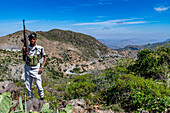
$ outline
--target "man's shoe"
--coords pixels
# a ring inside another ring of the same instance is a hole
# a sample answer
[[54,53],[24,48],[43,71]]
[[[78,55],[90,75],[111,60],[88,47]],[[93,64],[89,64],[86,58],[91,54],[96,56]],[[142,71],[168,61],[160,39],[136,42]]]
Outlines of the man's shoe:
[[39,99],[42,100],[44,100],[44,98]]
[[34,97],[29,97],[29,100],[32,100],[33,98]]

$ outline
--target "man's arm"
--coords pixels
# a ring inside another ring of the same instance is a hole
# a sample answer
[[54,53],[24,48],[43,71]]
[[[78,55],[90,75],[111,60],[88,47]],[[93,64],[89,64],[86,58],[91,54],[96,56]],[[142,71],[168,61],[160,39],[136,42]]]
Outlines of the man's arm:
[[43,63],[40,69],[39,70],[38,74],[41,74],[45,65],[47,58],[45,55],[43,56],[44,60]]

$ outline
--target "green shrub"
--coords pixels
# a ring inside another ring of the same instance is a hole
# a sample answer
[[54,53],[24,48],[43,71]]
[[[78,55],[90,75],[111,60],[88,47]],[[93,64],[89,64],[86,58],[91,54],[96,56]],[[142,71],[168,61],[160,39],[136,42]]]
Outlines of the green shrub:
[[92,77],[92,75],[84,74],[85,75],[78,76],[73,79],[73,82],[83,82],[90,81],[90,80]]
[[158,47],[156,50],[152,50],[146,49],[138,52],[138,60],[136,60],[135,64],[132,65],[128,67],[129,70],[135,72],[135,73],[144,77],[147,78],[160,79],[164,81],[165,82],[167,82],[169,71],[170,73],[170,49],[169,45],[163,46]]
[[[148,93],[145,93],[149,91],[144,92],[146,91],[134,90],[133,91],[130,96],[130,101],[131,99],[130,105],[131,109],[133,109],[137,110],[139,108],[140,108],[139,110],[147,110],[151,112],[158,112],[167,111],[167,108],[170,103],[168,103],[168,101],[170,102],[170,98],[165,96],[163,97],[153,97],[152,94]],[[148,90],[150,89],[145,89]]]
[[93,76],[86,74],[84,75],[82,75],[77,77],[70,83],[66,86],[65,93],[65,99],[71,99],[75,98],[73,99],[79,98],[86,97],[90,96],[90,93],[94,92],[96,87],[97,86],[88,79],[92,77]]
[[74,97],[74,99],[82,97],[80,98],[85,97],[87,97],[90,93],[95,91],[95,89],[96,85],[92,83],[88,82],[78,82],[74,83],[70,83],[69,86],[68,85],[65,91],[65,97],[71,99],[73,99]]
[[110,88],[111,87],[115,84],[115,80],[117,80],[119,78],[120,74],[118,73],[113,69],[109,69],[105,70],[105,72],[97,76],[95,74],[95,76],[92,81],[93,81],[93,83],[97,85],[97,90],[96,88],[97,91],[102,93],[103,92]]
[[[137,77],[131,74],[124,74],[116,81],[115,85],[108,89],[107,93],[105,95],[105,99],[107,103],[107,105],[113,104],[120,103],[122,107],[126,110],[130,111],[132,110],[136,110],[139,108],[145,108],[145,110],[152,110],[157,108],[157,107],[162,109],[162,112],[167,107],[167,103],[168,99],[166,96],[170,96],[170,89],[167,88],[166,85],[159,85],[155,83],[152,79],[146,79],[139,77]],[[154,102],[161,103],[162,101],[162,104],[159,104],[151,109],[149,108],[152,106],[149,106],[156,103]]]

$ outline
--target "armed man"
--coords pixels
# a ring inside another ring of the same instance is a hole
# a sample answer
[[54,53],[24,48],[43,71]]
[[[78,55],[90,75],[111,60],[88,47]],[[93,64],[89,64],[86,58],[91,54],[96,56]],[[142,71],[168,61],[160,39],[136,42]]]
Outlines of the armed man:
[[[24,43],[23,50],[23,59],[25,62],[25,84],[28,92],[28,96],[31,100],[33,98],[33,94],[32,87],[31,89],[33,78],[35,82],[38,89],[38,93],[40,97],[41,100],[44,100],[44,92],[42,86],[41,74],[42,72],[47,59],[45,55],[44,49],[43,47],[36,44],[37,39],[37,35],[36,33],[32,33],[28,36],[30,44],[29,46],[28,44],[27,48]],[[42,60],[42,57],[44,59],[41,68],[40,65],[40,60]]]

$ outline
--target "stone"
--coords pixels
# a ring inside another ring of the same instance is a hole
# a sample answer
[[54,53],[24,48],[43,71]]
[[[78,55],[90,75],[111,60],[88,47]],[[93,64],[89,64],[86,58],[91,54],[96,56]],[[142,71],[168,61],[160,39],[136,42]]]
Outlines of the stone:
[[19,99],[20,91],[16,85],[11,81],[7,81],[3,82],[0,82],[0,94],[7,92],[10,92],[11,93],[11,97],[13,102],[13,106],[10,110],[10,111],[14,111],[17,106],[19,102]]
[[12,101],[13,100],[18,100],[19,99],[20,91],[16,85],[11,81],[7,81],[3,82],[0,82],[0,94],[4,93],[5,92],[10,92],[11,94]]
[[79,106],[84,109],[86,109],[86,101],[82,99],[72,99],[74,100],[70,100],[67,104],[70,104],[74,106]]
[[[82,99],[74,99],[67,102],[65,101],[62,101],[62,106],[65,106],[69,104],[73,105],[73,109],[72,113],[89,113],[86,107],[86,101]],[[62,109],[64,108],[60,108],[60,110]]]
[[[72,113],[80,113],[81,110],[81,112],[82,113],[82,111],[86,111],[84,109],[79,106],[75,106],[74,108],[73,106],[73,110]],[[83,113],[84,113],[85,112],[83,112]]]
[[48,102],[46,101],[40,100],[37,98],[32,98],[34,99],[29,99],[31,100],[27,101],[27,111],[31,111],[29,110],[34,111],[40,112],[44,104]]

